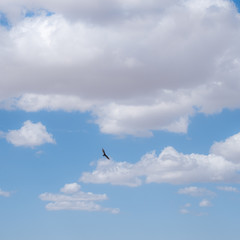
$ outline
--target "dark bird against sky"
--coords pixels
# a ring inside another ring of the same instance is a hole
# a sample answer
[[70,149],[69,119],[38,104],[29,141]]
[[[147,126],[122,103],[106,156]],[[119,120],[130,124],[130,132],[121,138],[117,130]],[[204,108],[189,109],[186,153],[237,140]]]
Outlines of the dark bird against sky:
[[108,159],[110,159],[106,154],[104,149],[102,147],[103,156],[104,156]]

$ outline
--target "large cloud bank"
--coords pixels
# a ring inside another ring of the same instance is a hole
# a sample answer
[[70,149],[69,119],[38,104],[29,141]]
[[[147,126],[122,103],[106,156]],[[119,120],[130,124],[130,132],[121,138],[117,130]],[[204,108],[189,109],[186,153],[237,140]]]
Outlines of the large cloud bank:
[[[133,1],[103,0],[100,5],[98,1],[53,1],[3,0],[0,4],[0,8],[9,20],[9,27],[0,26],[0,76],[1,108],[18,108],[27,111],[36,111],[40,110],[91,111],[102,132],[111,134],[144,136],[151,135],[153,130],[166,130],[174,132],[186,132],[188,127],[188,118],[197,112],[212,113],[218,112],[225,108],[239,108],[240,72],[240,18],[234,3],[228,0],[215,0],[147,1],[137,0]],[[27,17],[31,10],[32,17]]]

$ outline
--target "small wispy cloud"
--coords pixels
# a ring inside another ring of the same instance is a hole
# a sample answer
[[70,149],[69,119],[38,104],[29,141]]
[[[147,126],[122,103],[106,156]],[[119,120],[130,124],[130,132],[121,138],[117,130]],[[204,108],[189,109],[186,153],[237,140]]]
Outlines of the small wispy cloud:
[[191,203],[187,203],[180,208],[179,212],[184,215],[190,214],[190,215],[199,217],[200,216],[204,216],[209,214],[206,212],[202,212],[199,210],[205,207],[208,207],[212,206],[211,202],[209,200],[205,199],[202,200],[202,202],[201,200],[197,206],[192,206],[192,204]]
[[220,186],[216,188],[219,190],[229,192],[239,192],[239,190],[237,188],[229,186]]
[[191,207],[191,204],[190,203],[187,203],[183,206],[187,208]]
[[215,196],[215,193],[211,191],[204,188],[194,187],[196,186],[193,186],[184,188],[178,190],[178,193],[181,194],[189,195],[194,197],[209,196]]
[[189,214],[190,212],[189,207],[190,209],[191,205],[190,203],[186,203],[180,210],[180,213],[183,214]]
[[4,190],[0,189],[0,196],[7,197],[8,197],[12,194],[11,193],[7,191],[2,191]]
[[181,210],[180,208],[180,213],[183,214],[189,214],[191,212],[187,209],[183,208]]
[[42,193],[39,197],[42,201],[46,201],[51,202],[46,205],[46,209],[51,211],[64,210],[69,210],[92,211],[100,211],[109,212],[115,214],[119,213],[119,209],[115,208],[106,208],[96,203],[98,201],[102,201],[107,200],[107,195],[105,194],[94,194],[90,192],[84,192],[80,190],[81,188],[79,184],[75,183],[71,183],[69,184],[65,184],[63,188],[60,189],[60,194],[47,193]]
[[200,207],[207,207],[211,206],[211,202],[209,200],[205,199],[203,199],[199,204]]
[[[178,190],[178,194],[182,194],[191,196],[192,197],[203,197],[201,196],[213,197],[216,195],[215,193],[207,189],[203,188],[195,187],[196,186],[193,186],[184,188]],[[197,214],[190,211],[190,207],[193,205],[191,203],[187,203],[180,209],[180,213],[185,214],[193,213],[194,215],[199,216],[197,212]],[[207,207],[211,206],[211,202],[209,200],[205,199],[204,199],[199,202],[198,207]]]
[[35,153],[37,157],[40,157],[44,152],[41,150],[40,150]]

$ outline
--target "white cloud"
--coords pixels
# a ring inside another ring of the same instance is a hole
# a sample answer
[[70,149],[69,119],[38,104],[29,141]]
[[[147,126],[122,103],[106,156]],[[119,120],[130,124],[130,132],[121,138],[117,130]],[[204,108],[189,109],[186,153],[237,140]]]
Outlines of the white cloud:
[[181,210],[180,208],[180,213],[183,214],[189,214],[191,212],[187,209],[183,208]]
[[36,123],[32,123],[30,120],[24,122],[23,126],[18,130],[11,130],[6,133],[6,140],[16,146],[20,146],[33,147],[41,145],[45,143],[55,143],[55,141],[52,136],[52,135],[48,133],[45,126],[40,122]]
[[226,139],[225,141],[216,143],[212,146],[210,151],[215,154],[220,155],[226,158],[230,161],[237,163],[240,163],[240,147],[239,149],[240,143],[240,133],[238,133]]
[[62,188],[59,190],[64,193],[62,194],[43,193],[39,196],[42,201],[46,201],[51,202],[46,205],[46,209],[49,210],[74,210],[95,211],[106,211],[114,214],[119,213],[119,209],[107,208],[103,207],[100,205],[96,203],[96,201],[100,201],[107,200],[107,198],[106,194],[94,194],[90,192],[85,193],[80,190],[80,185],[76,183],[70,183],[72,184],[67,184]]
[[65,184],[63,188],[60,189],[60,191],[67,194],[71,194],[79,191],[80,189],[80,185],[76,183],[71,183],[69,184]]
[[[208,215],[208,213],[204,212],[198,212],[199,208],[197,208],[198,209],[197,212],[193,211],[193,209],[189,208],[193,205],[189,203],[187,203],[181,208],[179,209],[180,213],[186,215],[186,214],[190,214],[196,216],[201,216]],[[213,206],[209,200],[205,199],[203,199],[203,200],[199,202],[198,207],[202,208],[207,207]],[[197,194],[197,195],[194,194],[194,195],[191,194],[192,192],[192,190],[190,194],[191,196],[197,196],[209,195],[209,191],[208,191],[205,189],[197,189],[199,190]],[[188,190],[187,193],[185,194],[189,194]],[[196,206],[195,205],[195,210],[196,210]]]
[[12,194],[10,192],[4,191],[1,189],[0,190],[0,196],[8,197]]
[[99,160],[97,164],[96,171],[95,169],[92,173],[88,172],[83,173],[81,179],[80,177],[80,181],[84,182],[99,183],[110,183],[114,185],[124,185],[133,187],[141,185],[142,181],[136,173],[134,164],[129,163],[125,162],[115,162],[112,160]]
[[62,95],[52,95],[30,94],[25,94],[20,97],[21,98],[10,99],[8,103],[9,103],[9,107],[16,107],[28,112],[33,112],[42,110],[55,111],[59,110],[70,111],[85,111],[91,109],[92,106],[94,106],[94,103],[87,102],[86,100],[82,100],[78,97],[76,96]]
[[209,200],[205,199],[203,199],[199,204],[200,207],[207,207],[211,206],[211,202]]
[[156,12],[156,8],[162,8],[169,5],[168,1],[164,0],[159,2],[155,0],[146,2],[141,0],[133,0],[135,1],[127,0],[102,0],[100,4],[99,1],[93,0],[88,2],[81,0],[73,0],[69,1],[65,0],[49,0],[51,1],[41,0],[32,1],[26,0],[11,0],[7,1],[3,0],[0,3],[0,8],[9,15],[12,21],[19,19],[24,12],[23,10],[42,8],[48,9],[50,11],[57,12],[63,15],[72,20],[77,19],[87,19],[92,22],[96,22],[105,23],[111,21],[115,22],[123,17],[131,18],[133,16],[150,14]]
[[[240,164],[235,161],[232,161],[232,157],[224,156],[211,153],[207,155],[199,154],[185,154],[177,152],[173,147],[165,147],[159,155],[154,152],[148,153],[143,156],[140,161],[135,163],[108,161],[110,160],[100,160],[97,162],[96,169],[91,172],[84,172],[80,178],[79,181],[91,183],[109,183],[115,185],[124,185],[134,187],[139,186],[144,183],[165,183],[178,184],[206,182],[230,182],[239,183],[240,179],[240,176],[238,172],[240,169]],[[180,191],[181,193],[185,192],[193,195],[204,194],[213,194],[212,192],[196,187],[189,187]],[[223,151],[224,151],[224,145],[222,145]],[[216,142],[213,146],[216,146]]]
[[[210,113],[218,112],[225,108],[239,108],[240,75],[240,20],[239,15],[231,0],[193,0],[173,1],[111,0],[103,0],[100,5],[98,1],[57,1],[1,0],[0,7],[12,21],[12,27],[8,29],[0,28],[1,79],[0,84],[1,107],[15,107],[28,111],[50,110],[89,111],[96,117],[96,122],[104,133],[119,135],[150,136],[153,130],[165,130],[179,133],[187,131],[190,116],[197,112]],[[28,10],[38,11],[35,17],[27,18],[19,17]],[[57,13],[50,16],[37,9],[45,9]],[[9,99],[16,99],[12,103]]]
[[229,186],[220,186],[216,188],[219,190],[229,192],[239,192],[239,190],[237,188]]
[[215,193],[204,188],[194,187],[196,186],[190,186],[192,187],[188,187],[181,189],[179,189],[178,192],[180,194],[184,194],[196,197],[203,196],[214,196],[215,194]]
[[190,209],[191,205],[190,203],[186,203],[180,210],[180,213],[183,214],[189,214],[190,212],[189,207]]
[[110,162],[106,160],[99,160],[97,164],[96,169],[92,172],[84,172],[79,180],[83,182],[100,183],[109,183],[116,185],[139,186],[144,182],[149,183],[153,182],[158,183],[166,183],[179,184],[195,182],[213,182],[236,181],[239,177],[236,172],[240,167],[233,164],[218,156],[210,155],[208,156],[196,154],[186,155],[179,153],[171,147],[168,147],[163,150],[159,156],[154,153],[147,154],[138,162],[134,164],[123,162]]
[[[188,114],[191,114],[193,111],[188,103],[184,100],[178,99],[179,101],[169,102],[171,101],[165,102],[163,101],[159,103],[146,105],[125,105],[113,103],[104,106],[95,111],[98,118],[97,122],[102,132],[111,134],[120,135],[125,135],[129,134],[137,136],[151,136],[152,134],[151,130],[167,130],[171,132],[181,133],[182,132],[187,132],[188,122]],[[181,101],[182,104],[181,107],[179,106]]]
[[191,206],[191,204],[189,203],[187,203],[183,206],[186,208],[192,207]]

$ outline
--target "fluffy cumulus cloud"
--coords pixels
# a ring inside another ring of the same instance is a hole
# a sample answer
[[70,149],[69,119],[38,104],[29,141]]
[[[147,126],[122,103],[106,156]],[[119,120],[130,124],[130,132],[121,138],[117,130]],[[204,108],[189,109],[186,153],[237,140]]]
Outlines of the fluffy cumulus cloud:
[[174,1],[113,0],[93,1],[41,0],[32,1],[26,0],[1,0],[0,9],[6,16],[9,22],[9,27],[0,26],[0,76],[0,108],[15,108],[31,111],[45,110],[90,111],[102,132],[117,135],[151,136],[153,130],[165,130],[175,132],[187,132],[189,117],[197,112],[210,113],[218,112],[225,108],[239,108],[240,72],[240,18],[236,8],[231,0],[188,0]]
[[46,201],[51,202],[46,205],[46,209],[49,210],[71,210],[94,211],[106,211],[114,214],[119,213],[119,209],[113,208],[105,208],[95,202],[100,201],[108,200],[106,194],[94,194],[90,192],[84,192],[80,190],[80,185],[76,183],[69,183],[71,184],[67,184],[59,191],[63,192],[59,194],[47,193],[42,193],[39,197],[42,201]]
[[234,162],[239,163],[240,163],[240,147],[239,149],[240,143],[240,133],[234,135],[222,142],[218,142],[216,143],[212,146],[210,151],[215,154],[221,155],[226,158]]
[[[207,155],[199,154],[184,154],[177,151],[172,147],[167,147],[158,155],[154,152],[148,153],[143,156],[140,161],[134,163],[122,162],[118,162],[100,159],[97,163],[96,168],[91,172],[84,172],[79,180],[83,182],[98,183],[109,183],[115,185],[124,185],[134,187],[139,186],[144,183],[163,183],[180,184],[198,182],[229,182],[240,183],[240,174],[239,176],[240,165],[232,156],[240,156],[238,148],[233,149],[230,145],[235,146],[238,139],[231,136],[222,143],[215,143],[211,149],[211,153]],[[196,187],[188,187],[179,190],[179,193],[193,195],[213,195],[215,194],[207,190]],[[221,144],[223,155],[218,151],[213,151],[213,150],[217,144]],[[225,149],[231,148],[233,151],[229,157],[225,154]]]
[[32,123],[32,122],[28,120],[29,121],[24,122],[23,126],[20,129],[16,130],[11,130],[9,131],[5,134],[6,140],[16,146],[34,147],[37,146],[41,145],[45,143],[55,143],[55,141],[50,133],[48,133],[45,126],[40,122],[36,123]]

